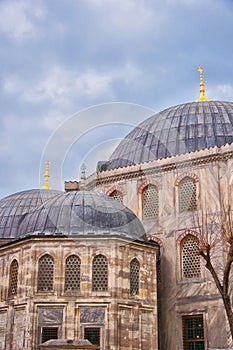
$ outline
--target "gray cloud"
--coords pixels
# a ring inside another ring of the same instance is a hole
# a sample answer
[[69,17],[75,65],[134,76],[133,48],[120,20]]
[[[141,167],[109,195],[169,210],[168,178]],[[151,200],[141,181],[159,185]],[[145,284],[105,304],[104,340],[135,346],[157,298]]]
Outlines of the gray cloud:
[[45,18],[44,8],[40,1],[33,3],[28,0],[21,0],[19,1],[15,0],[10,1],[2,1],[0,4],[1,19],[0,26],[0,32],[8,36],[12,39],[19,42],[23,40],[32,38],[39,34],[38,28],[41,23]]
[[[231,0],[160,0],[156,1],[128,0],[59,0],[40,0],[36,2],[29,0],[2,0],[0,4],[2,19],[0,25],[0,62],[1,66],[0,87],[0,134],[1,140],[0,153],[1,167],[0,178],[1,182],[0,196],[26,188],[38,187],[40,161],[43,150],[53,131],[71,115],[93,105],[111,102],[130,102],[150,107],[157,111],[175,104],[197,99],[199,91],[199,78],[196,68],[200,63],[205,67],[204,75],[207,94],[210,99],[232,100],[233,88],[233,67],[232,63],[233,49],[230,41],[233,34],[233,5]],[[97,155],[81,143],[80,156],[75,167],[70,164],[75,162],[75,146],[65,162],[66,168],[63,173],[67,180],[77,172],[79,167],[78,163],[89,157],[94,171],[94,166],[102,155],[107,157],[107,152],[102,151]],[[80,128],[89,130],[88,120],[80,121]],[[111,135],[112,139],[123,137],[124,131],[118,135]],[[98,141],[95,147],[107,141],[97,137]],[[117,116],[109,116],[109,121],[118,121]],[[126,122],[133,124],[131,115]],[[112,145],[106,148],[113,149],[114,141],[109,141]]]

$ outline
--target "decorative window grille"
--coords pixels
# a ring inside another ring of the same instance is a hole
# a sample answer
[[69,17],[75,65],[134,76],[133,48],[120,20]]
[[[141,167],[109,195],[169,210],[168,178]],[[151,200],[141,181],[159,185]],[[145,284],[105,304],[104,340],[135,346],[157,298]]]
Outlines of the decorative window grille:
[[185,278],[197,278],[201,276],[200,257],[198,253],[199,246],[199,242],[197,238],[191,235],[186,236],[181,243],[181,249],[182,271],[182,277]]
[[108,265],[107,258],[104,256],[100,254],[101,255],[97,255],[93,260],[92,269],[92,290],[95,291],[107,291],[108,289]]
[[73,291],[80,290],[80,275],[81,261],[79,257],[75,255],[71,255],[66,259],[65,274],[65,290],[68,291],[68,290]]
[[139,261],[135,258],[131,260],[130,265],[130,294],[133,295],[138,295],[139,293],[139,281],[140,265]]
[[89,340],[92,344],[100,346],[100,328],[94,327],[86,328],[88,327],[84,328],[84,339],[85,339]]
[[58,327],[43,327],[42,330],[42,343],[43,343],[51,339],[58,339]]
[[17,294],[18,276],[18,264],[17,260],[13,260],[10,267],[10,271],[9,288],[8,295],[11,296],[13,296]]
[[186,350],[203,350],[205,349],[204,334],[203,315],[194,315],[190,316],[184,316],[182,317],[183,339],[183,349]]
[[42,256],[39,261],[38,276],[38,291],[52,291],[53,289],[54,269],[54,261],[52,257],[50,255],[46,254],[47,255]]
[[193,211],[197,209],[196,187],[196,183],[193,179],[189,177],[185,177],[180,183],[179,188],[179,204],[180,212],[191,211]]
[[150,184],[144,188],[142,194],[142,215],[143,219],[156,218],[158,218],[159,212],[159,201],[158,188],[155,186],[151,184]]
[[110,194],[110,198],[111,197],[123,204],[123,196],[121,192],[117,190],[115,190]]

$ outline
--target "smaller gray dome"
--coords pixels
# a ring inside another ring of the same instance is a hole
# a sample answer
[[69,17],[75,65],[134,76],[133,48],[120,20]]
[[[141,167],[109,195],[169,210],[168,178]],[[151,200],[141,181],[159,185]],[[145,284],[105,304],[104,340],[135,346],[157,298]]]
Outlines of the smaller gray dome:
[[83,191],[65,193],[55,197],[26,215],[22,221],[19,228],[18,235],[21,238],[30,235],[55,235],[59,234],[72,237],[83,236],[106,236],[110,235],[123,236],[132,239],[142,239],[145,235],[145,231],[141,222],[133,212],[114,199],[108,196],[94,192]]
[[31,210],[41,205],[45,201],[52,198],[57,195],[64,192],[53,190],[48,190],[32,189],[15,193],[4,198],[0,200],[0,239],[9,239],[17,237],[17,232],[19,223],[22,219],[22,217]]

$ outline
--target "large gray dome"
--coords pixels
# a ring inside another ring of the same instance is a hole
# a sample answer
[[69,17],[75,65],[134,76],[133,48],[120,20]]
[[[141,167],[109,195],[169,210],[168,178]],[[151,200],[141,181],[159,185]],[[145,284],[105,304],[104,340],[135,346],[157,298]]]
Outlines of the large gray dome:
[[62,193],[61,191],[49,190],[32,189],[15,193],[4,198],[0,200],[0,239],[8,239],[15,238],[17,235],[18,226],[24,215],[33,209],[41,205],[45,201],[52,198],[57,195]]
[[55,235],[59,234],[72,237],[83,236],[108,236],[112,235],[123,236],[132,239],[142,239],[145,235],[144,229],[140,221],[133,212],[114,199],[108,196],[94,192],[84,191],[67,192],[48,201],[43,205],[25,216],[20,225],[17,237],[21,238],[30,235]]
[[108,162],[99,164],[99,170],[102,171],[123,167],[178,155],[211,148],[216,146],[219,147],[233,142],[233,102],[208,101],[210,102],[192,102],[172,107],[158,113],[144,121],[131,131],[118,146],[110,158]]

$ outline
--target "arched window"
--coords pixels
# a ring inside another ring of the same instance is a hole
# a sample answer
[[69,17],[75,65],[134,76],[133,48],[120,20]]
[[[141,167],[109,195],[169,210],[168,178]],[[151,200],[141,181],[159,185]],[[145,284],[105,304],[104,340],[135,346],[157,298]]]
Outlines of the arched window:
[[138,295],[139,293],[139,279],[140,269],[140,265],[139,261],[135,258],[131,260],[130,265],[130,294],[133,295]]
[[108,289],[108,265],[107,258],[104,256],[100,254],[93,259],[92,270],[92,290],[95,291],[107,291]]
[[179,208],[180,212],[191,211],[196,210],[197,208],[196,184],[194,180],[194,179],[191,178],[187,176],[188,177],[183,178],[180,183],[179,186]]
[[45,254],[45,255],[41,257],[39,261],[38,272],[38,291],[51,291],[53,290],[54,270],[54,261],[52,257],[48,254]]
[[109,196],[113,198],[123,204],[123,196],[121,192],[117,190],[113,190],[115,191],[111,192]]
[[75,255],[71,255],[66,259],[65,272],[65,291],[69,291],[67,290],[73,291],[80,290],[80,275],[81,261],[79,257]]
[[154,218],[158,218],[159,212],[159,202],[158,187],[154,185],[150,184],[143,189],[142,194],[142,218],[145,219]]
[[10,269],[9,284],[9,288],[8,295],[11,296],[17,295],[18,277],[18,263],[16,259],[14,259],[11,264]]
[[190,235],[188,235],[182,240],[181,245],[181,254],[182,274],[182,278],[197,278],[201,276],[200,257],[198,253],[199,243],[198,238],[194,236]]

